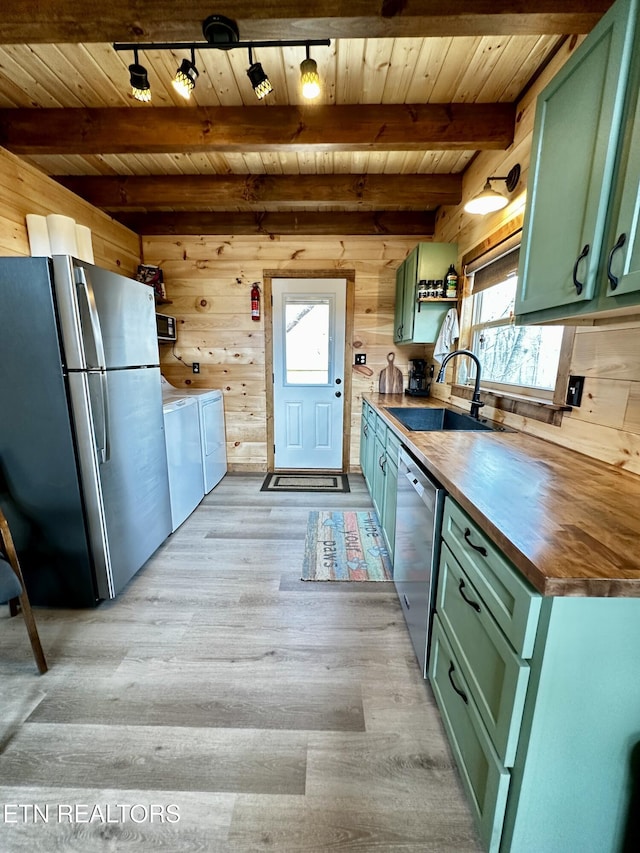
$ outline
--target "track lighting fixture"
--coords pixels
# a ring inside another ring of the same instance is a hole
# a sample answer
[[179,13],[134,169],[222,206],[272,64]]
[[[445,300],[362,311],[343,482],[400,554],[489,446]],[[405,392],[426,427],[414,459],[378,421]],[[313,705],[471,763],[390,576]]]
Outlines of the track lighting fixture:
[[195,53],[193,48],[191,51],[191,60],[183,59],[172,82],[174,88],[184,99],[189,99],[196,83],[198,72],[195,63]]
[[273,91],[273,87],[267,75],[264,71],[260,62],[253,63],[252,47],[249,47],[249,67],[246,71],[257,98],[261,100],[267,95]]
[[310,56],[310,50],[309,45],[306,45],[306,58],[302,61],[300,66],[301,78],[301,84],[303,97],[310,100],[314,99],[320,94],[320,80],[317,68],[317,63]]
[[275,40],[263,41],[240,41],[238,27],[235,21],[221,15],[210,15],[203,21],[202,28],[205,42],[114,43],[113,47],[117,51],[134,51],[134,62],[129,68],[133,96],[142,101],[148,101],[152,98],[146,69],[138,63],[138,51],[151,50],[191,51],[191,60],[184,59],[177,71],[172,84],[183,97],[188,99],[195,86],[198,74],[195,62],[195,51],[214,49],[225,50],[244,48],[249,50],[249,67],[247,71],[251,84],[258,98],[262,99],[272,91],[273,87],[261,64],[253,61],[252,50],[258,48],[306,46],[306,57],[300,67],[304,98],[315,98],[319,93],[319,78],[316,62],[310,58],[309,52],[310,46],[330,46],[330,39],[312,39],[288,41]]
[[517,163],[509,172],[507,176],[496,176],[488,177],[483,190],[477,195],[465,204],[464,211],[468,213],[482,215],[502,209],[508,204],[508,199],[502,194],[492,189],[491,184],[492,181],[505,181],[507,190],[512,193],[516,187],[520,178],[521,168]]
[[135,99],[145,103],[151,101],[151,92],[146,68],[138,63],[138,50],[134,51],[134,62],[128,68],[130,76],[131,93]]

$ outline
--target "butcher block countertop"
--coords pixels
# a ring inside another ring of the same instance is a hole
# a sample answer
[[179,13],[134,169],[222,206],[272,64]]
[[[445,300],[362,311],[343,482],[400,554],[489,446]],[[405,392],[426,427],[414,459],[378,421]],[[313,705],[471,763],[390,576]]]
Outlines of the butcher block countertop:
[[385,408],[399,406],[453,408],[437,400],[387,394],[373,394],[364,396],[407,447],[497,545],[538,591],[547,596],[640,597],[640,477],[522,432],[456,431],[413,432],[402,426]]

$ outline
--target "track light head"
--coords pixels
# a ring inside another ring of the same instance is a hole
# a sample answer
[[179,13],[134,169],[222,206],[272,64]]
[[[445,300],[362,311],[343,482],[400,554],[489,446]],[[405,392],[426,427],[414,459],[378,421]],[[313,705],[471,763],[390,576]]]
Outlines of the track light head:
[[320,93],[320,80],[316,62],[307,55],[307,58],[301,62],[300,68],[301,76],[301,84],[303,97],[310,100],[315,99]]
[[195,65],[194,53],[192,50],[192,56],[191,60],[183,59],[181,64],[177,71],[172,83],[175,90],[185,99],[189,99],[194,88],[199,74]]
[[138,62],[137,50],[134,53],[134,62],[128,66],[130,77],[131,93],[134,98],[142,102],[147,102],[151,101],[151,91],[148,79],[147,69]]
[[267,75],[264,71],[260,62],[253,62],[252,48],[249,48],[249,60],[250,66],[247,70],[247,74],[256,95],[258,99],[262,100],[267,95],[273,91],[273,87]]

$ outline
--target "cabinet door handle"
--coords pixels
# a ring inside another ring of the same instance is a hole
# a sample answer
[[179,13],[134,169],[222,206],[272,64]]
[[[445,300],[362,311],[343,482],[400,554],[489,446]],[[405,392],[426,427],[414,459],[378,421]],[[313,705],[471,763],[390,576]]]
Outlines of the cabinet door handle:
[[476,545],[470,541],[471,532],[469,528],[465,528],[464,535],[465,540],[470,546],[470,547],[479,552],[482,556],[487,557],[487,551],[485,547],[480,545]]
[[615,252],[624,246],[626,241],[626,233],[621,233],[617,241],[609,253],[607,267],[607,275],[610,285],[611,290],[615,290],[617,287],[620,279],[612,273],[611,268],[612,263]]
[[368,425],[366,422],[363,427],[363,432],[366,438],[369,434],[368,429]]
[[464,590],[466,585],[464,580],[460,578],[459,585],[459,591],[461,596],[466,603],[477,612],[481,612],[481,607],[477,602],[470,599],[465,596]]
[[581,261],[582,260],[587,257],[590,249],[590,244],[585,244],[584,248],[578,257],[575,263],[573,270],[573,282],[576,289],[577,296],[581,294],[583,289],[584,283],[579,281],[577,277],[578,267]]
[[448,675],[450,683],[453,689],[463,700],[468,705],[468,698],[465,692],[456,686],[456,684],[454,683],[452,675],[455,670],[454,662],[450,662],[450,666],[448,671]]

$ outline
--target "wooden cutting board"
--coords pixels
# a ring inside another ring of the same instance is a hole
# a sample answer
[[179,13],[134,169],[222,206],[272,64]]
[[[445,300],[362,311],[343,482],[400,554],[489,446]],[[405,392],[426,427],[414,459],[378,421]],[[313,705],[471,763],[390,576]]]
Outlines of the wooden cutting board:
[[379,383],[379,393],[384,394],[403,394],[403,378],[402,373],[394,364],[395,353],[391,352],[387,356],[388,365],[380,372]]

